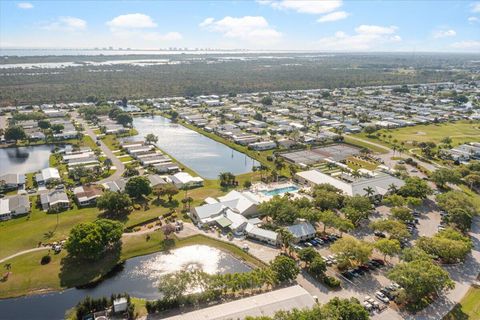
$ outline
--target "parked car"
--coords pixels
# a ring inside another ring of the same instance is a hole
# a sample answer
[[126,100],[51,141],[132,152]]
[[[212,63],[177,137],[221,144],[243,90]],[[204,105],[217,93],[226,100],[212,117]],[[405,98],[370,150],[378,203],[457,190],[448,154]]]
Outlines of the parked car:
[[385,303],[389,303],[390,301],[382,292],[378,291],[375,294],[376,297],[381,301]]
[[315,237],[314,240],[321,245],[325,244],[323,243],[325,242],[321,239],[317,237]]
[[384,233],[380,232],[378,232],[378,231],[374,233],[374,235],[381,238],[385,238],[386,236]]
[[381,259],[372,259],[372,261],[374,261],[379,264],[383,266],[385,265],[385,261]]

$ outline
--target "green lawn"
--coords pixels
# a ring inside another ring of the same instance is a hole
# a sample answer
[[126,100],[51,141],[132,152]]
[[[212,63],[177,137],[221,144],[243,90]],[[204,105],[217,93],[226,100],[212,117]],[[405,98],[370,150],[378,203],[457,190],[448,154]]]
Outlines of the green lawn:
[[[382,154],[388,153],[388,149],[383,148],[373,145],[369,143],[352,139],[349,135],[345,135],[344,138],[344,142],[361,148],[365,148],[377,153]],[[378,140],[366,139],[364,140],[370,140],[378,144],[382,144],[384,143],[380,143]],[[365,137],[361,137],[359,138],[363,138]]]
[[480,320],[480,288],[471,287],[465,296],[461,301],[461,302],[454,307],[451,312],[444,317],[444,320]]
[[355,136],[383,145],[390,146],[395,143],[399,144],[403,142],[407,149],[411,149],[415,147],[412,142],[433,142],[437,144],[441,143],[442,139],[448,136],[452,139],[452,145],[454,146],[468,142],[476,141],[480,141],[480,121],[459,121],[455,122],[443,123],[438,124],[420,125],[396,129],[384,129],[377,131],[386,137],[382,136],[378,138],[375,137],[376,133],[369,137],[366,133],[355,134]]

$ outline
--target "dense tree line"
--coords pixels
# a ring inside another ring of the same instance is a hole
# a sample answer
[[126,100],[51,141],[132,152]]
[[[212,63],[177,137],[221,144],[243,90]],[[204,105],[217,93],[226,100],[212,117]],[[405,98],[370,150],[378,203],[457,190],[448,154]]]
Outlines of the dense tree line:
[[[24,69],[1,69],[0,74],[0,105],[8,105],[32,103],[85,101],[89,97],[95,100],[120,98],[125,96],[132,98],[171,96],[187,96],[203,94],[227,94],[231,92],[247,92],[323,88],[431,82],[452,80],[457,75],[452,71],[439,72],[436,70],[451,64],[458,64],[458,60],[448,56],[418,56],[414,59],[400,55],[355,54],[357,55],[338,54],[327,57],[310,58],[298,56],[293,59],[287,55],[283,58],[269,60],[267,68],[263,59],[224,62],[211,56],[204,57],[216,63],[188,61],[183,64],[141,67],[130,65],[68,67],[58,70],[47,69],[41,72]],[[419,69],[414,73],[400,73],[397,68],[412,67]],[[133,59],[137,56],[117,57],[115,59]],[[64,62],[70,59],[82,59],[78,57],[63,57]],[[36,57],[36,61],[48,60],[48,57]],[[17,60],[31,60],[35,58],[25,58],[17,58]],[[189,57],[175,58],[181,60]],[[8,59],[9,63],[16,60]],[[292,61],[299,62],[292,65]]]

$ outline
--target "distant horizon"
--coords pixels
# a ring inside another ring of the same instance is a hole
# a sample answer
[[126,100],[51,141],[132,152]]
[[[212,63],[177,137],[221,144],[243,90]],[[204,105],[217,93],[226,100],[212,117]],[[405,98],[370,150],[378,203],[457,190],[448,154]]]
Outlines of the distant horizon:
[[109,47],[157,49],[162,48],[222,48],[217,50],[238,50],[335,52],[480,52],[480,0],[460,1],[397,1],[310,0],[202,1],[198,0],[168,1],[107,1],[103,0],[81,1],[20,1],[0,1],[0,48],[100,48]]

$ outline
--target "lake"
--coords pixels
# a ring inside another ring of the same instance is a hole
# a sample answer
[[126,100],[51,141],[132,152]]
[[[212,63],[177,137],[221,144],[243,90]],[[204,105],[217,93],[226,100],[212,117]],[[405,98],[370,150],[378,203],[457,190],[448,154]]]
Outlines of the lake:
[[1,173],[31,173],[49,167],[49,159],[51,152],[55,147],[52,145],[38,145],[36,146],[16,147],[0,148],[0,161]]
[[150,117],[134,118],[133,124],[142,138],[151,132],[158,137],[157,145],[163,150],[194,171],[204,178],[209,179],[218,179],[218,175],[222,172],[230,172],[236,175],[241,174],[248,173],[252,171],[253,166],[259,166],[258,162],[242,153],[234,150],[227,146],[179,124],[173,123],[167,118],[159,116]]
[[161,275],[187,269],[198,268],[210,274],[222,273],[247,272],[251,270],[249,266],[227,253],[213,247],[202,245],[195,245],[172,250],[168,253],[161,252],[134,258],[127,260],[122,269],[93,288],[81,289],[72,288],[61,292],[23,297],[19,298],[0,300],[0,319],[17,320],[36,319],[55,320],[64,318],[65,311],[73,307],[87,295],[94,297],[109,296],[113,293],[121,293],[126,292],[133,296],[153,300],[161,297],[158,291],[158,280]]

